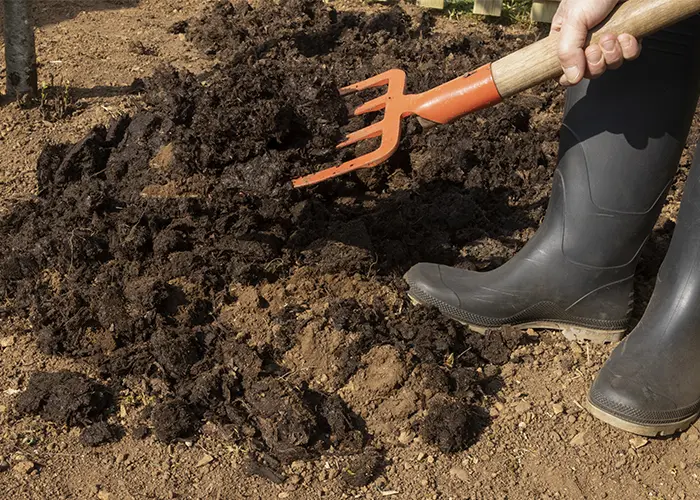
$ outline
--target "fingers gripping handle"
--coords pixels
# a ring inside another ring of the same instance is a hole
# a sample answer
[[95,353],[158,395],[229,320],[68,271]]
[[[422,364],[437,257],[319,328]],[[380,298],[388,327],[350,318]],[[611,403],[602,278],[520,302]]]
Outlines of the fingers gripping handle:
[[[640,38],[672,25],[700,12],[700,0],[628,0],[619,5],[604,21],[591,31],[587,44],[596,43],[600,36],[609,33],[618,35],[625,33]],[[494,82],[501,96],[505,98],[516,94],[546,81],[557,78],[563,74],[558,57],[559,34],[553,32],[550,36],[494,62],[491,66]]]

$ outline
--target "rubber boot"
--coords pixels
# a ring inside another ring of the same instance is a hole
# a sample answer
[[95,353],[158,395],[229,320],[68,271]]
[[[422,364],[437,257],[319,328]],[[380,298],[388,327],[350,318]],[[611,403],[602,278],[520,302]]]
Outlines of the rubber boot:
[[622,343],[618,345],[598,375],[589,393],[589,409],[593,415],[614,426],[633,433],[650,436],[668,435],[688,428],[700,415],[700,272],[700,147],[695,154],[695,162],[688,177],[671,245],[659,272],[656,285],[648,306],[640,322]]
[[656,221],[677,168],[698,98],[697,77],[698,50],[696,41],[700,26],[696,17],[644,40],[641,57],[592,81],[586,80],[567,91],[564,119],[560,134],[559,161],[545,218],[537,233],[511,260],[493,271],[475,272],[429,263],[416,264],[403,276],[410,286],[409,297],[415,302],[438,307],[443,313],[479,331],[504,325],[561,330],[569,340],[618,341],[626,332],[633,296],[633,277],[640,252]]

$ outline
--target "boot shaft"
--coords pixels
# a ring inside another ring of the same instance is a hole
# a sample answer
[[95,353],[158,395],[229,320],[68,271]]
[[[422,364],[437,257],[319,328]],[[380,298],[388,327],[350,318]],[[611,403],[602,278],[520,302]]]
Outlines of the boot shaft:
[[553,186],[553,199],[557,196],[556,190],[561,189],[564,199],[564,231],[563,250],[567,258],[583,265],[604,268],[622,267],[634,264],[662,209],[667,191],[674,178],[697,104],[700,85],[700,15],[644,40],[642,54],[637,60],[625,63],[622,68],[608,72],[597,80],[586,81],[568,91],[563,124],[561,131],[558,171],[562,180]]

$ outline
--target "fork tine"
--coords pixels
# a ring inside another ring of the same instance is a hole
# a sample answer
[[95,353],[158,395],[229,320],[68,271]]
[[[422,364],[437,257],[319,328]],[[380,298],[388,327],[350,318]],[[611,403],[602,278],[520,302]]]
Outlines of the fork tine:
[[355,170],[373,167],[385,161],[392,153],[383,147],[355,159],[346,162],[336,167],[329,168],[316,173],[292,180],[292,183],[295,188],[316,184],[334,177],[336,177]]
[[346,136],[344,141],[337,145],[337,149],[339,149],[356,143],[362,140],[367,139],[373,138],[381,135],[382,131],[382,122],[378,122],[369,126],[354,132],[350,133]]
[[379,111],[385,108],[388,96],[384,95],[377,98],[371,100],[359,106],[353,111],[353,115],[356,116],[371,112]]
[[[371,168],[384,162],[399,148],[401,118],[405,115],[411,114],[411,108],[403,98],[410,99],[404,93],[406,76],[404,71],[399,69],[392,69],[374,77],[340,89],[340,94],[344,95],[372,88],[389,85],[387,94],[371,100],[355,109],[353,113],[356,116],[375,111],[386,110],[384,119],[357,131],[347,134],[343,142],[336,147],[341,148],[357,143],[362,140],[382,136],[381,144],[378,149],[357,158],[347,161],[336,167],[328,168],[316,173],[301,177],[292,180],[292,184],[295,188],[313,185],[358,169]],[[389,99],[394,99],[393,105],[388,107]]]
[[344,87],[340,89],[340,95],[347,95],[356,92],[386,85],[393,79],[399,77],[404,74],[403,70],[396,69],[392,69],[385,72],[360,82]]

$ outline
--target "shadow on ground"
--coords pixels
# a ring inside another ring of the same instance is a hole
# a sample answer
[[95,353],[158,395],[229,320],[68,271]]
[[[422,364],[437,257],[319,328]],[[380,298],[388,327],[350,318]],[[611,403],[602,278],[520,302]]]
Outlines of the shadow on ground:
[[[33,0],[33,13],[36,27],[41,27],[46,25],[55,24],[75,17],[81,12],[86,11],[109,10],[121,9],[135,7],[140,3],[140,0],[64,0],[60,1],[52,0]],[[4,35],[4,9],[2,3],[0,3],[0,34]]]
[[[143,90],[142,81],[137,79],[130,85],[119,85],[111,86],[99,85],[91,88],[53,85],[41,89],[39,99],[19,104],[24,108],[38,107],[42,109],[42,117],[51,121],[58,121],[85,107],[87,99],[116,97],[139,94]],[[0,94],[0,107],[9,104],[14,100],[6,95]],[[57,119],[48,118],[47,113]]]

